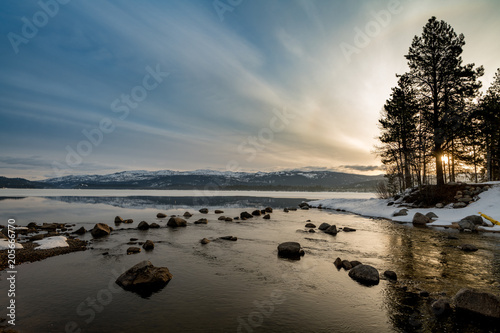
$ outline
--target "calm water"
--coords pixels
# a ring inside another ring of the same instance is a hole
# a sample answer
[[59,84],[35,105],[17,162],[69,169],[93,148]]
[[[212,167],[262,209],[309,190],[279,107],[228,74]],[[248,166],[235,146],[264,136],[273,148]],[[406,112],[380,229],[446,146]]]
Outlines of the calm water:
[[[314,193],[256,196],[232,192],[233,196],[192,197],[183,193],[178,196],[149,196],[145,193],[121,194],[129,197],[96,195],[81,197],[53,192],[50,196],[2,198],[0,205],[3,220],[13,216],[21,226],[31,222],[67,222],[91,228],[97,221],[113,225],[115,215],[135,219],[133,225],[122,225],[109,237],[91,242],[91,250],[51,258],[41,262],[19,265],[17,277],[17,328],[22,332],[64,332],[66,327],[76,326],[84,332],[396,332],[496,332],[495,323],[475,322],[452,316],[437,320],[429,311],[430,299],[417,296],[419,290],[452,295],[461,288],[467,286],[500,294],[500,238],[496,235],[473,235],[438,229],[418,229],[381,220],[369,219],[347,213],[313,210],[284,213],[281,208],[296,205],[304,200],[322,198]],[[124,291],[114,284],[117,275],[146,258],[155,265],[168,267],[174,277],[164,289],[147,297]],[[350,279],[344,270],[338,271],[333,264],[336,257],[370,264],[382,271],[389,269],[397,272],[403,285],[408,285],[411,292],[404,291],[399,285],[382,280],[378,286],[365,287]],[[223,209],[225,216],[238,216],[241,211],[266,207],[276,208],[270,221],[256,218],[239,223],[218,221],[213,209]],[[318,225],[323,222],[356,228],[357,232],[332,235],[302,232],[307,219]],[[299,261],[288,261],[277,257],[276,245],[285,241],[299,241],[307,254]],[[194,213],[187,228],[176,229],[164,228],[166,221],[155,219],[156,213],[183,214],[186,210]],[[149,239],[157,243],[153,251],[130,255],[125,254],[130,238]],[[159,223],[163,228],[147,231],[123,230],[135,226],[142,220]],[[212,239],[227,235],[238,236],[238,242],[214,241],[206,245],[198,244],[202,237]],[[481,249],[473,254],[463,253],[455,247],[462,243],[473,243]],[[3,303],[8,288],[5,273],[0,273],[0,294]],[[191,223],[202,217],[208,218],[208,225],[195,225]],[[197,213],[200,207],[208,207],[212,211],[208,214]],[[448,239],[449,235],[458,236],[459,240]]]

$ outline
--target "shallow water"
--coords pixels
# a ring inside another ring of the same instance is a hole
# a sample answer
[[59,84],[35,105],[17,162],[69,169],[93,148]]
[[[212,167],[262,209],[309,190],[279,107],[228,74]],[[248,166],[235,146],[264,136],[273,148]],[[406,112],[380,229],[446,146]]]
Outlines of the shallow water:
[[[283,212],[281,208],[298,204],[302,198],[215,197],[201,203],[210,209],[210,214],[200,214],[192,197],[160,198],[143,197],[123,198],[27,197],[29,198],[0,200],[0,210],[16,218],[21,226],[31,221],[72,223],[90,228],[98,221],[113,225],[115,215],[134,219],[134,224],[118,226],[110,237],[91,241],[90,250],[51,258],[41,262],[18,265],[17,270],[17,328],[22,332],[64,332],[66,328],[84,332],[313,332],[496,332],[496,324],[467,320],[453,316],[437,319],[429,310],[430,300],[442,292],[452,297],[460,288],[467,286],[500,294],[500,237],[492,234],[476,235],[441,229],[422,229],[362,217],[347,213],[316,210]],[[114,284],[116,276],[142,260],[149,260],[156,266],[167,266],[174,277],[165,288],[149,296],[124,291]],[[345,271],[336,269],[332,262],[338,257],[372,265],[382,272],[388,269],[398,272],[400,283],[393,283],[382,280],[378,286],[365,287],[350,279]],[[251,211],[266,206],[275,207],[270,221],[257,217],[240,223],[219,221],[212,209],[223,209],[225,216],[236,217],[243,210]],[[298,262],[277,258],[277,245],[285,241],[299,241],[307,254]],[[323,222],[356,228],[356,232],[328,235],[320,232],[310,233],[303,232],[307,219],[318,225]],[[172,229],[164,227],[167,221],[154,218],[158,212],[181,215],[187,210],[194,213],[187,228]],[[132,255],[125,254],[130,238],[155,241],[155,250]],[[142,220],[159,223],[163,228],[143,231],[125,229],[136,225]],[[198,243],[201,238],[213,239],[227,235],[238,236],[237,242],[217,240],[205,245]],[[463,243],[471,243],[480,248],[476,253],[465,253],[455,247]],[[6,272],[0,274],[0,295],[7,295]],[[208,225],[195,225],[191,223],[202,217],[209,219]],[[420,289],[432,293],[429,298],[417,296]],[[459,240],[448,239],[449,235],[458,236]]]

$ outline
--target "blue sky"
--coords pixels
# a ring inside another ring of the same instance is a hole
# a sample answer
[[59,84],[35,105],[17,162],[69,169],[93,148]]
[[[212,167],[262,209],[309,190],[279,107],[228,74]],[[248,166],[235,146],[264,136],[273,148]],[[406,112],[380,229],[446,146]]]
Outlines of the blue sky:
[[2,72],[0,79],[0,175],[36,179],[73,174],[102,174],[125,170],[183,170],[206,169],[241,171],[268,171],[297,168],[310,169],[328,169],[351,172],[380,173],[378,158],[371,153],[378,134],[377,120],[383,105],[396,81],[395,74],[407,70],[404,57],[413,37],[420,34],[427,20],[434,15],[452,25],[456,32],[465,34],[464,62],[484,66],[486,74],[481,80],[486,88],[500,64],[500,46],[498,42],[500,3],[495,0],[463,1],[414,1],[410,0],[372,1],[241,0],[143,1],[52,0],[32,1],[5,0],[0,2],[0,61]]

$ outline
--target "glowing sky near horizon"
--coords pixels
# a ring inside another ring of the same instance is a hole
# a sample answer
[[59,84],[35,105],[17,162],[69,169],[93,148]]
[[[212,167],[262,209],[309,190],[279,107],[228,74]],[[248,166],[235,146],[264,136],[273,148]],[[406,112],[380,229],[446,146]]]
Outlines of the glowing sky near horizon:
[[407,71],[405,57],[413,36],[420,35],[427,20],[433,15],[451,24],[455,31],[465,35],[464,62],[485,66],[483,85],[487,88],[500,64],[500,46],[498,42],[500,2],[493,0],[459,1],[329,1],[283,0],[103,1],[60,0],[24,1],[7,0],[0,2],[0,62],[2,69],[0,80],[0,176],[40,179],[70,174],[101,174],[127,170],[191,170],[200,169],[258,171],[290,169],[325,169],[370,174],[381,173],[379,159],[372,153],[379,131],[377,123],[382,107],[397,79],[394,74]]

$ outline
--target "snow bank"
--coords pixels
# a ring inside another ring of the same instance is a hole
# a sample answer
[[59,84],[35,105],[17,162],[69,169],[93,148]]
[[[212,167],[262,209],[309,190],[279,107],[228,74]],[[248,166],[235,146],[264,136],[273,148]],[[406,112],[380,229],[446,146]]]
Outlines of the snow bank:
[[[0,250],[4,250],[9,249],[9,240],[5,239],[0,239]],[[15,244],[15,248],[17,249],[21,249],[23,248],[22,244],[20,244],[16,242]]]
[[50,249],[58,247],[69,247],[69,245],[66,241],[66,237],[62,236],[52,236],[54,237],[49,237],[33,242],[39,244],[40,246],[35,248],[36,250],[43,249]]
[[[439,217],[427,225],[432,226],[444,226],[449,225],[453,222],[458,222],[463,218],[470,215],[476,215],[480,212],[500,222],[500,183],[494,182],[489,190],[479,194],[479,200],[468,205],[467,207],[454,209],[448,206],[440,209],[436,208],[411,208],[392,206],[386,206],[390,200],[373,198],[369,199],[327,199],[308,202],[310,206],[315,207],[321,206],[328,209],[342,209],[357,214],[369,217],[387,218],[399,222],[407,222],[411,223],[415,213],[419,212],[425,215],[430,212],[433,212]],[[403,208],[408,209],[408,215],[395,217],[393,214]],[[496,230],[500,231],[500,225],[495,225],[492,227],[485,227],[484,230]],[[491,225],[491,222],[484,219],[487,224]]]

